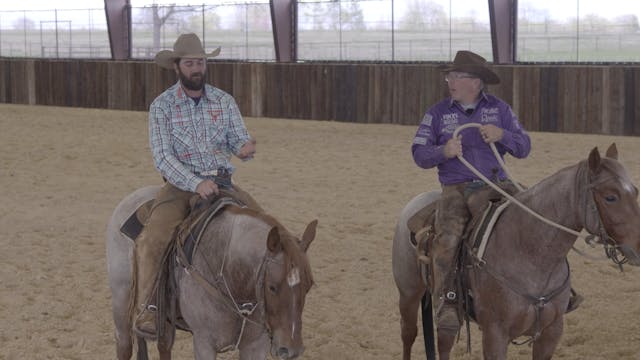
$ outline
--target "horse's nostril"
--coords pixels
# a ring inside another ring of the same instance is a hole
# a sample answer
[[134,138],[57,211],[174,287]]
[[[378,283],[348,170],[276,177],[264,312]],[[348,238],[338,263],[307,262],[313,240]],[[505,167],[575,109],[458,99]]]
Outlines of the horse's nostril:
[[278,357],[281,359],[288,359],[289,353],[288,349],[284,347],[280,347],[277,352]]

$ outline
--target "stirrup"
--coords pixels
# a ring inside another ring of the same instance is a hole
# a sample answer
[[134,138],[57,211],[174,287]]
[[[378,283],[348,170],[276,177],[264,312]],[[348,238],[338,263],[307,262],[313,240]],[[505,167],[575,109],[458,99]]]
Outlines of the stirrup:
[[144,306],[142,311],[138,314],[134,320],[133,331],[139,336],[152,341],[156,340],[158,336],[157,331],[158,333],[157,316],[157,307],[152,304]]

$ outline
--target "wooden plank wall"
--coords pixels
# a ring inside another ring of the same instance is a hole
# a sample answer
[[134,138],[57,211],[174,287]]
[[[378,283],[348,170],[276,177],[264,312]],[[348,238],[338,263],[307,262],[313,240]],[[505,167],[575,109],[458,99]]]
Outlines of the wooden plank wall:
[[[438,64],[283,63],[211,62],[208,67],[208,82],[234,95],[244,116],[327,120],[366,123],[418,124],[427,108],[448,94]],[[514,65],[492,67],[502,79],[502,84],[490,86],[489,91],[511,104],[524,126],[531,131],[628,135],[640,135],[640,65]],[[158,94],[176,81],[175,74],[150,62],[136,62],[0,58],[0,102],[7,103],[132,110],[145,111]]]

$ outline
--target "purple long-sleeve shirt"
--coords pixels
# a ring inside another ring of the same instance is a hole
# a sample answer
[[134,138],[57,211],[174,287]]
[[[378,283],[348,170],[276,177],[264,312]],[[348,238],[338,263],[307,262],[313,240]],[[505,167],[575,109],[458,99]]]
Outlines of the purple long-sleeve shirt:
[[[517,158],[524,158],[529,154],[531,146],[529,136],[519,123],[518,119],[508,104],[496,97],[488,94],[483,94],[472,115],[468,115],[459,104],[447,98],[432,106],[426,113],[417,131],[411,148],[414,160],[418,166],[427,169],[437,166],[439,179],[442,185],[448,185],[477,180],[479,178],[456,158],[446,159],[444,155],[444,147],[446,143],[452,136],[457,127],[469,123],[492,124],[503,129],[503,137],[495,146],[502,157],[506,152]],[[477,128],[466,128],[459,133],[462,137],[462,149],[464,158],[475,167],[484,175],[492,180],[504,180],[506,176],[494,155],[489,145],[484,142]]]

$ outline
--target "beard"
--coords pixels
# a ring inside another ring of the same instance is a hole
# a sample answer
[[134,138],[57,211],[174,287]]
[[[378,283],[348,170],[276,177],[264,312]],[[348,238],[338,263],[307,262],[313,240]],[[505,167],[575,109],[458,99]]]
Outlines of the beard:
[[180,81],[184,87],[190,90],[198,91],[203,89],[204,83],[204,73],[195,73],[188,77],[181,71],[179,71],[179,75]]

